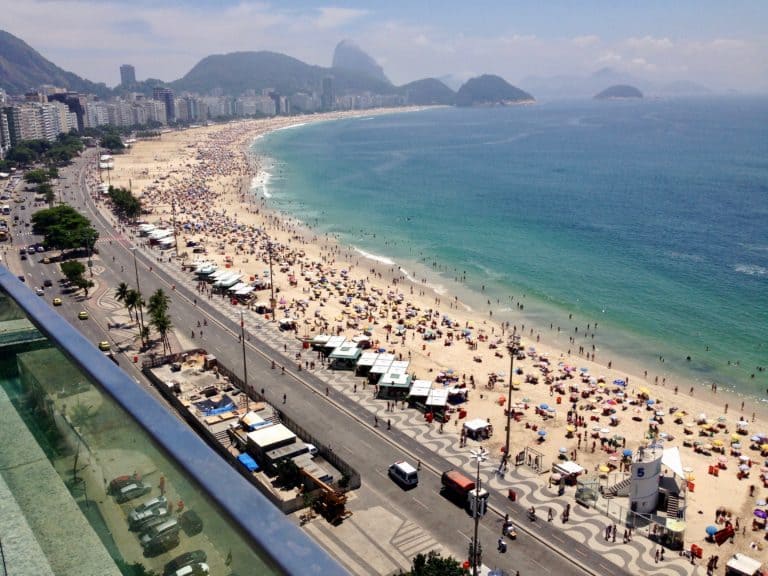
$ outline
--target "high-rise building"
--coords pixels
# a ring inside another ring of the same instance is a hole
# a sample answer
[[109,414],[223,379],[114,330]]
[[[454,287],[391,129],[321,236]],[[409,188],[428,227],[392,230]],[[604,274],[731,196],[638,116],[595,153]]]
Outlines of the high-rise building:
[[166,116],[167,122],[173,122],[176,118],[175,109],[174,92],[172,89],[160,87],[155,87],[153,90],[153,99],[164,102],[166,110]]
[[326,76],[323,80],[323,87],[322,102],[323,110],[333,110],[336,103],[336,95],[333,90],[333,78],[330,76]]
[[128,64],[124,64],[120,66],[121,85],[124,87],[128,87],[136,84],[136,80],[135,69],[133,65]]

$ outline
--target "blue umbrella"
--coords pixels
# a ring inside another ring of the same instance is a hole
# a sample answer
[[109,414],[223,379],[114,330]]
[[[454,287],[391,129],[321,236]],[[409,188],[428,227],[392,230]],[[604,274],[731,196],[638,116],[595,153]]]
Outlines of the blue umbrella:
[[549,408],[548,404],[544,403],[543,403],[539,405],[539,408],[542,410],[547,410]]
[[626,384],[625,380],[621,379],[615,379],[613,382],[613,384],[620,386],[625,386]]
[[654,404],[655,404],[655,400],[651,399],[650,399],[646,401],[646,403],[649,407],[650,406]]
[[624,449],[622,454],[624,455],[622,456],[628,457],[632,456],[632,452],[633,453],[631,449]]
[[538,435],[542,437],[546,436],[547,433],[546,430],[539,430],[538,433]]
[[719,531],[719,527],[712,525],[708,525],[705,530],[707,535],[709,536],[713,536]]

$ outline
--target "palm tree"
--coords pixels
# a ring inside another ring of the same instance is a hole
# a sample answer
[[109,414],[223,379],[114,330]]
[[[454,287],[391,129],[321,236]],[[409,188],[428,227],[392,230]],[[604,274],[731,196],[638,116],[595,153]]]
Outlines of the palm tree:
[[158,289],[149,299],[148,311],[150,315],[150,323],[159,333],[163,346],[163,353],[166,354],[166,349],[170,352],[170,343],[168,338],[168,334],[172,327],[170,317],[167,312],[169,306],[170,300],[168,296],[162,289]]
[[133,321],[132,310],[128,302],[128,295],[130,291],[129,287],[126,282],[121,282],[115,291],[114,297],[118,302],[122,302],[126,308],[129,312],[129,316],[131,321]]
[[[141,293],[136,290],[130,289],[129,290],[125,297],[126,306],[129,310],[140,310],[144,306],[144,302],[141,296]],[[139,334],[143,348],[145,340],[145,334],[140,325],[139,328]],[[137,320],[139,316],[137,312]]]

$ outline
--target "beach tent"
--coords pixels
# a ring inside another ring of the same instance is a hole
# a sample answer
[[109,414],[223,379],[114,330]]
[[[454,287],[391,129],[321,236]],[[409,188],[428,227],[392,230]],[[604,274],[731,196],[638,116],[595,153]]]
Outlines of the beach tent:
[[426,400],[432,387],[432,381],[426,380],[414,380],[412,383],[411,388],[409,392],[409,396],[414,400],[412,401],[422,402]]
[[231,292],[236,292],[243,288],[247,287],[249,285],[248,284],[241,281],[238,281],[237,283],[227,289]]
[[487,420],[481,418],[477,418],[465,422],[463,425],[466,435],[470,438],[475,439],[485,439],[491,436],[492,426],[489,424]]
[[681,478],[685,478],[685,473],[684,473],[681,459],[679,449],[678,447],[671,447],[673,448],[663,449],[662,464],[666,466],[677,476]]

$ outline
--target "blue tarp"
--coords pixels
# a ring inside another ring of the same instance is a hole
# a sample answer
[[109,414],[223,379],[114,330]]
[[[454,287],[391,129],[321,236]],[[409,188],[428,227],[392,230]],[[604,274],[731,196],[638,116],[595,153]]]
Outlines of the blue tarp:
[[195,406],[202,412],[204,416],[210,416],[219,414],[236,409],[235,404],[229,396],[225,395],[217,403],[210,400],[202,400],[194,403]]
[[242,454],[238,457],[238,461],[250,471],[257,471],[260,469],[258,465],[252,457],[248,454]]

